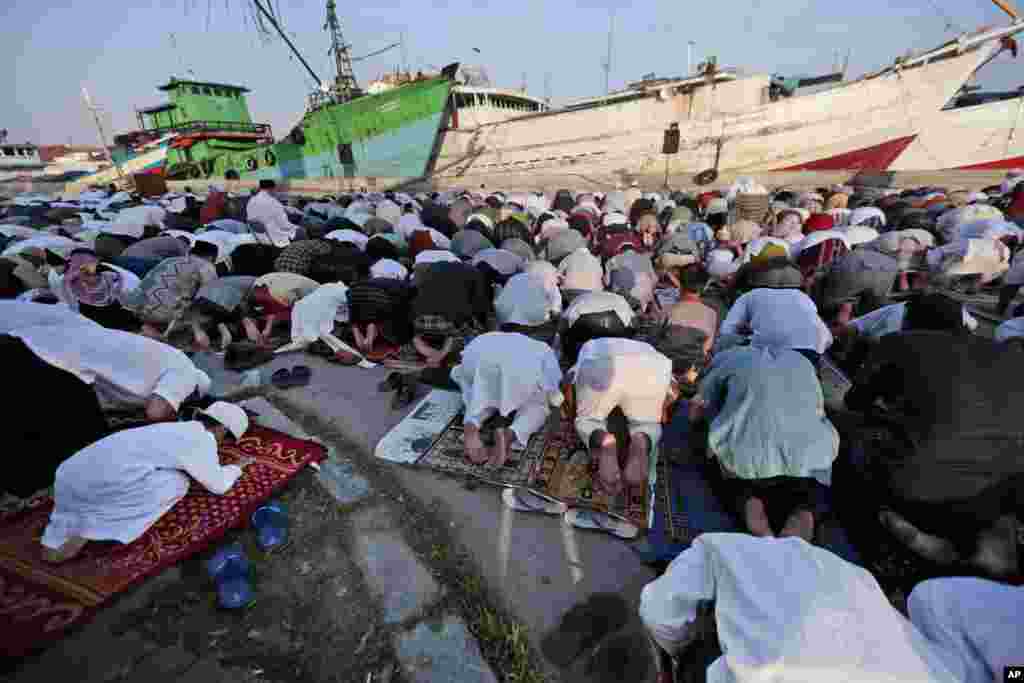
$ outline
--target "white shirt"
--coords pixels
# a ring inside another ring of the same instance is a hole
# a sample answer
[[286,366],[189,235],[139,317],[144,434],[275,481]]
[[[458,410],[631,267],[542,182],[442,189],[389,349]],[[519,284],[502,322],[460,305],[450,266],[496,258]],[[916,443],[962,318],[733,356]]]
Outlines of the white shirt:
[[613,311],[617,314],[623,324],[628,327],[632,324],[635,315],[627,300],[622,296],[616,293],[601,291],[589,291],[575,298],[572,303],[563,313],[563,317],[568,327],[572,327],[581,316],[586,314]]
[[349,242],[358,246],[360,250],[365,251],[369,237],[362,233],[349,229],[339,229],[331,232],[325,235],[325,239],[334,240],[340,242]]
[[348,288],[343,282],[323,284],[294,304],[291,317],[291,336],[294,343],[309,344],[325,335],[333,333],[334,324],[336,320],[344,322],[349,318],[347,293]]
[[283,205],[275,198],[265,191],[260,191],[248,201],[246,208],[246,215],[249,220],[261,223],[266,227],[267,233],[274,246],[281,247],[287,246],[295,237],[297,226],[291,223]]
[[579,290],[596,291],[604,289],[604,271],[600,259],[595,256],[586,248],[580,248],[565,257],[559,265],[558,272],[562,279],[562,288],[568,290]]
[[0,302],[0,334],[9,334],[13,331],[22,328],[41,326],[47,326],[51,328],[53,334],[62,334],[52,328],[87,326],[92,327],[100,327],[97,323],[60,304],[53,305],[6,300]]
[[549,345],[521,334],[494,332],[477,336],[463,351],[461,364],[452,369],[451,378],[461,388],[467,416],[478,417],[493,409],[506,416],[530,403],[546,405],[549,398],[558,392],[562,375],[557,357]]
[[217,255],[216,262],[219,263],[229,258],[235,249],[242,244],[251,243],[255,243],[257,240],[256,236],[251,234],[238,234],[221,230],[207,230],[194,236],[193,241],[211,243],[217,247]]
[[114,433],[83,449],[61,464],[56,473],[54,497],[55,506],[42,538],[43,545],[57,549],[73,535],[92,540],[112,540],[127,544],[137,539],[187,493],[189,486],[188,474],[210,492],[221,495],[227,492],[243,473],[240,467],[233,465],[220,466],[215,438],[200,423],[195,421],[156,424]]
[[120,235],[137,238],[142,237],[145,227],[151,225],[160,228],[164,228],[164,219],[167,213],[162,207],[147,205],[132,207],[120,210],[115,220],[103,230],[109,234]]
[[759,538],[739,533],[705,533],[672,562],[663,576],[643,587],[639,615],[658,644],[675,654],[694,638],[692,628],[700,601],[713,601],[722,655],[707,668],[708,683],[752,683],[756,681],[779,683],[876,683],[880,681],[947,683],[964,680],[965,668],[959,657],[926,638],[893,608],[871,573],[799,538]]
[[[903,328],[907,305],[906,302],[885,306],[850,321],[849,325],[857,330],[860,335],[874,339],[878,339],[885,335],[900,332]],[[965,327],[973,331],[978,327],[978,321],[967,311],[966,307],[962,307],[962,314]]]
[[85,383],[93,385],[101,403],[108,407],[140,407],[153,394],[160,395],[177,410],[182,402],[198,388],[202,394],[209,388],[210,380],[183,352],[160,342],[140,335],[94,326],[75,327],[74,334],[55,334],[52,326],[27,327],[13,331],[39,358],[53,366],[74,374]]
[[819,316],[814,302],[803,292],[793,289],[777,289],[759,288],[740,296],[731,308],[720,329],[721,336],[752,334],[752,344],[767,347],[799,349],[811,349],[821,354],[832,344],[833,336]]

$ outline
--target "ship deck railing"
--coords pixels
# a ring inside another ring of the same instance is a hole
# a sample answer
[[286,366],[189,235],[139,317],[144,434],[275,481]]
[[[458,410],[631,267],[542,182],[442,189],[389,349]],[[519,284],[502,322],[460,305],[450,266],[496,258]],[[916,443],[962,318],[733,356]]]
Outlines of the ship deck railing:
[[138,144],[133,141],[151,138],[155,139],[170,134],[185,135],[208,132],[250,133],[261,138],[273,139],[272,127],[268,124],[257,124],[232,121],[213,121],[205,120],[185,123],[172,126],[140,130],[128,134],[116,136],[115,141],[119,144]]

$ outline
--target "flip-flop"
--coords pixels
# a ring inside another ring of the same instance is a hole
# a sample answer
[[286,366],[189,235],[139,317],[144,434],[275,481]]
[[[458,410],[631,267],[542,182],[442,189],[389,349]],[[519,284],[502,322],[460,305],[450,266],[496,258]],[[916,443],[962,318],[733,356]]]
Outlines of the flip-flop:
[[257,543],[264,552],[272,553],[288,545],[289,539],[288,520],[282,505],[276,502],[272,502],[262,506],[252,513],[250,520],[257,533]]
[[523,488],[510,488],[505,489],[502,493],[502,499],[506,507],[516,511],[533,512],[555,515],[561,515],[567,513],[568,507],[566,503],[531,491]]
[[297,365],[291,369],[291,378],[289,381],[289,387],[300,387],[307,386],[310,384],[312,372],[308,366],[302,365]]
[[564,520],[569,524],[577,528],[602,531],[627,540],[635,538],[639,535],[641,529],[627,519],[613,513],[581,508],[574,508],[564,513]]
[[220,549],[208,562],[207,569],[217,588],[218,602],[221,607],[227,609],[238,609],[250,606],[256,601],[249,580],[250,565],[240,544],[234,544]]
[[344,351],[339,351],[334,354],[331,361],[344,366],[354,366],[359,364],[363,360],[360,356]]
[[271,377],[271,382],[274,387],[280,389],[286,389],[290,387],[291,371],[285,367],[274,372]]
[[400,373],[396,372],[391,372],[386,379],[379,383],[377,387],[379,392],[385,393],[397,390],[402,384],[402,377]]

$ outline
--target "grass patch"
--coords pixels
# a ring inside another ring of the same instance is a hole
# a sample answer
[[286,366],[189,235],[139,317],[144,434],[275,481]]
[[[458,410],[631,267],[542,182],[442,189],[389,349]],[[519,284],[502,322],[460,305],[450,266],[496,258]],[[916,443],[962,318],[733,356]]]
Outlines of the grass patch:
[[489,608],[483,607],[478,611],[474,626],[478,638],[482,646],[492,650],[510,664],[504,672],[506,681],[513,683],[546,683],[546,677],[531,664],[530,649],[525,627],[515,621],[505,618]]

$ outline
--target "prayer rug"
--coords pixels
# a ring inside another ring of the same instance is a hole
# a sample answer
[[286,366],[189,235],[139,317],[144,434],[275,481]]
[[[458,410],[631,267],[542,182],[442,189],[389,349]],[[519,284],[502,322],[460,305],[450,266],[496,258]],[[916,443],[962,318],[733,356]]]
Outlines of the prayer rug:
[[843,409],[845,405],[844,399],[852,384],[845,374],[832,362],[827,355],[822,355],[820,360],[818,373],[822,388],[825,407],[832,409]]
[[[550,420],[545,430],[543,456],[538,468],[532,474],[529,488],[566,503],[570,508],[581,507],[616,514],[625,518],[643,530],[649,528],[652,511],[650,503],[654,497],[654,487],[657,476],[658,448],[655,448],[650,458],[649,478],[646,486],[627,487],[618,496],[611,496],[596,485],[597,471],[592,465],[592,458],[580,440],[572,422],[555,413]],[[620,433],[619,441],[624,451],[626,442]],[[622,452],[619,461],[624,461]]]
[[20,656],[62,637],[68,629],[84,622],[109,600],[132,585],[208,548],[230,529],[246,523],[251,513],[310,463],[325,459],[325,447],[311,441],[296,439],[270,429],[254,426],[241,441],[220,448],[223,462],[234,463],[244,456],[256,459],[226,495],[213,495],[194,482],[188,494],[141,537],[127,546],[112,542],[90,542],[78,557],[62,565],[48,565],[41,558],[39,541],[53,507],[53,499],[47,495],[35,497],[28,506],[12,514],[0,513],[0,656]]
[[[464,456],[463,409],[461,395],[457,392],[435,389],[417,405],[411,413],[379,442],[375,452],[376,457],[398,463],[429,468],[452,476],[477,480],[498,485],[524,486],[528,484],[531,472],[538,466],[543,455],[544,429],[535,434],[525,449],[513,448],[511,456],[501,468],[485,465],[474,465]],[[493,422],[484,424],[482,432],[485,443],[493,443]]]
[[[451,476],[475,479],[487,483],[503,486],[526,486],[530,482],[531,474],[537,469],[544,454],[544,429],[531,438],[525,449],[513,448],[508,460],[499,468],[488,465],[475,465],[469,461],[465,454],[463,424],[463,413],[460,411],[447,426],[440,436],[415,464],[421,467],[427,467]],[[489,445],[493,443],[493,427],[485,424],[481,431],[484,442]]]

